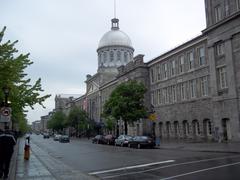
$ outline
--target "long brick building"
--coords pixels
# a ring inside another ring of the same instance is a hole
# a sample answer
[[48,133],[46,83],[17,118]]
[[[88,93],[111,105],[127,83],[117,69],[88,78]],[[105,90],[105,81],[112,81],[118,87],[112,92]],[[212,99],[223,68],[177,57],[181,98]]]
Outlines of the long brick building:
[[[161,138],[179,139],[228,141],[240,141],[240,33],[240,0],[205,0],[206,17],[207,27],[203,30],[201,35],[145,63],[143,59],[143,55],[138,55],[134,57],[134,50],[130,38],[123,32],[119,29],[119,20],[115,18],[112,21],[112,27],[110,31],[104,34],[97,49],[98,57],[98,72],[93,75],[87,75],[86,84],[86,94],[75,100],[74,104],[86,110],[89,114],[90,119],[101,124],[103,120],[101,114],[104,104],[109,97],[112,91],[118,84],[132,79],[143,82],[148,90],[145,96],[146,107],[153,106],[157,117],[155,121],[147,119],[140,119],[135,122],[133,126],[129,126],[129,134],[135,135],[150,134],[154,133]],[[119,120],[120,132],[124,132],[122,122]]]

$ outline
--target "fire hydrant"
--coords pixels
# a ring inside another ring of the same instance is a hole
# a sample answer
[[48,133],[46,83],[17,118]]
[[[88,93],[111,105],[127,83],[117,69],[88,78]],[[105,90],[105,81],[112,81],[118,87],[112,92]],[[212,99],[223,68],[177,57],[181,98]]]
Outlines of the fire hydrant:
[[30,137],[28,134],[25,139],[24,154],[24,158],[25,160],[29,160],[30,156]]

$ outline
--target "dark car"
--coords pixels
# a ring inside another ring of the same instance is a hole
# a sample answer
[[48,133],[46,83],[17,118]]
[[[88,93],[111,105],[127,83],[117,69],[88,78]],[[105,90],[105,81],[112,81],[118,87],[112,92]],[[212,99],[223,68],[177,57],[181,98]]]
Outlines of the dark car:
[[115,145],[117,146],[118,145],[123,147],[124,146],[128,146],[128,143],[133,140],[133,137],[129,135],[121,135],[116,139],[115,140]]
[[151,137],[147,136],[135,136],[132,141],[129,142],[128,147],[135,147],[139,149],[143,147],[148,147],[153,148],[155,146],[155,142],[154,141]]
[[105,143],[104,138],[104,136],[102,135],[97,135],[93,138],[92,139],[92,143],[100,144],[104,144]]
[[116,139],[114,135],[109,134],[109,135],[104,136],[104,144],[113,145],[115,144],[115,139]]
[[48,133],[44,133],[43,136],[44,140],[46,138],[49,138],[49,134]]
[[69,136],[65,135],[62,135],[61,137],[60,135],[59,142],[63,143],[68,142],[70,142],[70,140]]

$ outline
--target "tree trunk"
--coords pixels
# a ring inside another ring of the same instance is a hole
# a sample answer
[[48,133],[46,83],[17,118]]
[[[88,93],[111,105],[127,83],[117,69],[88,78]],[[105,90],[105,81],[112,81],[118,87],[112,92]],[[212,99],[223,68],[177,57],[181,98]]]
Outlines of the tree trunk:
[[128,121],[124,120],[125,131],[125,135],[129,134],[128,133],[128,129],[127,122]]

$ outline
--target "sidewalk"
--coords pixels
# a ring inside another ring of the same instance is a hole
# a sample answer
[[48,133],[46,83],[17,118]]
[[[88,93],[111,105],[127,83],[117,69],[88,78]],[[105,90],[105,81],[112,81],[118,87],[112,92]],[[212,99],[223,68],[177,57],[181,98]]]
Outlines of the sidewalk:
[[50,173],[47,169],[36,157],[32,151],[31,152],[30,158],[28,161],[24,160],[24,142],[21,138],[19,144],[19,149],[17,161],[16,178],[16,180],[23,180],[27,179],[31,180],[32,179],[51,180],[55,180],[54,176]]
[[30,158],[28,161],[24,160],[24,139],[20,139],[19,145],[19,149],[17,161],[16,178],[16,180],[59,180],[57,179],[66,180],[96,180],[97,178],[81,173],[82,172],[72,170],[72,168],[66,165],[65,165],[60,161],[54,158],[33,143],[31,143],[31,149]]
[[175,142],[164,142],[162,143],[161,143],[159,148],[162,149],[168,149],[185,150],[194,151],[207,152],[211,152],[228,153],[240,153],[240,142],[222,143],[213,142],[205,143],[193,143]]

